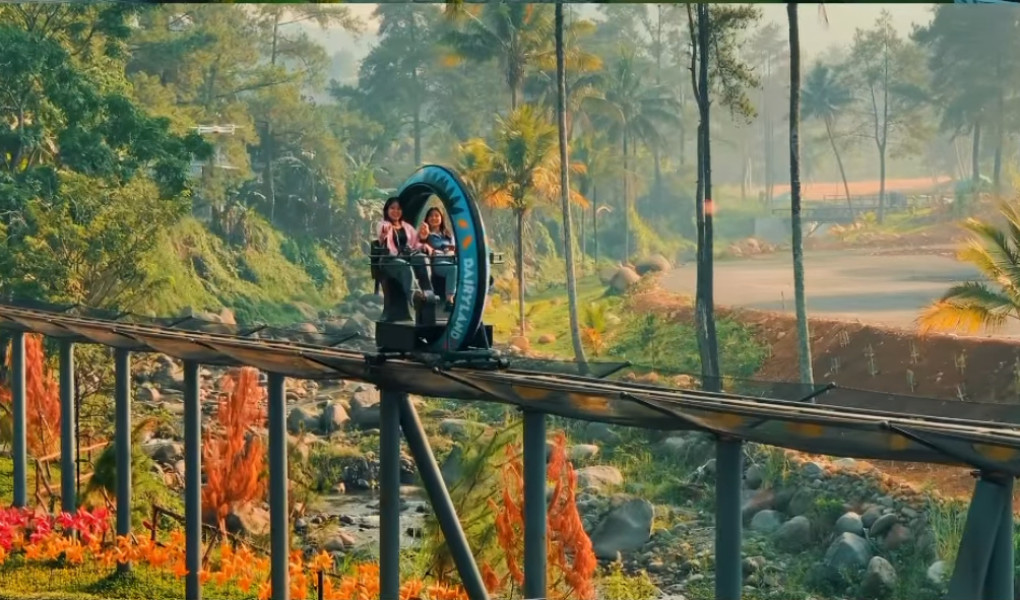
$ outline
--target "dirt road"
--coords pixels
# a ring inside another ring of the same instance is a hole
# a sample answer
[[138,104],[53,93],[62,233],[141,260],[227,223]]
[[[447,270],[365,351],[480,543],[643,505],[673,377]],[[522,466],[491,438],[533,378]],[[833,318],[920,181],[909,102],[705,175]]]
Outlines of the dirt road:
[[[913,253],[857,250],[810,252],[805,257],[807,304],[810,315],[844,320],[850,319],[902,329],[914,329],[918,312],[954,283],[980,279],[973,267],[935,252],[946,248],[924,248]],[[715,291],[717,304],[793,313],[792,260],[788,251],[742,259],[717,260],[715,270]],[[664,277],[663,284],[669,291],[693,294],[695,287],[695,267],[693,262],[675,269]],[[1020,323],[1011,323],[995,336],[1020,337]]]

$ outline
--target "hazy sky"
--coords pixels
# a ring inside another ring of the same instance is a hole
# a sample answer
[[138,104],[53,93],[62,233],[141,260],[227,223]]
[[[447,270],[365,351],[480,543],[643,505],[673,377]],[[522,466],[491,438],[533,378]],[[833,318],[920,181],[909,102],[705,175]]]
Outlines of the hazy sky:
[[[828,17],[828,25],[820,16],[817,4],[808,3],[800,6],[800,16],[802,51],[808,61],[831,46],[836,45],[849,45],[857,28],[871,28],[884,10],[889,13],[894,27],[904,35],[909,34],[914,25],[929,22],[934,4],[825,4],[825,10]],[[375,24],[370,22],[368,30],[374,34],[364,36],[356,42],[344,31],[312,32],[313,36],[326,45],[331,54],[340,50],[347,50],[358,61],[366,54],[374,41]],[[761,4],[765,22],[774,21],[784,26],[787,21],[785,4]],[[376,4],[346,4],[351,11],[368,19],[375,8]]]

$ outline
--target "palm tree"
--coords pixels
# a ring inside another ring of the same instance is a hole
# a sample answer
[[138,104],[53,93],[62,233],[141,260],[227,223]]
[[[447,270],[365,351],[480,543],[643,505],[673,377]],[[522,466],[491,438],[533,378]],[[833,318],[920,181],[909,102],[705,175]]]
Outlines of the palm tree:
[[564,42],[564,27],[563,4],[560,0],[555,6],[555,31],[557,86],[557,121],[559,149],[559,183],[562,212],[569,317],[571,338],[577,363],[582,374],[587,371],[584,349],[581,341],[573,250],[573,243],[568,166],[569,161],[568,154],[567,107],[566,72]]
[[792,251],[794,278],[795,307],[798,333],[800,378],[802,383],[813,384],[813,378],[810,339],[806,310],[801,210],[799,125],[800,121],[800,58],[798,6],[795,2],[787,3],[787,12],[789,25],[790,65],[790,100],[789,123],[790,152]]
[[828,66],[818,63],[808,74],[801,96],[802,106],[801,119],[819,118],[824,122],[828,138],[836,159],[844,187],[848,208],[853,216],[853,207],[845,170],[833,131],[835,121],[840,112],[853,103],[853,97],[848,87],[838,80],[833,71]]
[[[465,145],[484,156],[474,158],[476,165],[486,165],[486,173],[476,178],[475,186],[486,204],[495,208],[511,209],[516,221],[516,271],[519,306],[520,334],[525,334],[524,275],[524,220],[539,201],[551,202],[560,197],[560,159],[557,152],[557,128],[542,118],[532,105],[524,104],[504,118],[497,116],[494,147],[486,147],[479,139]],[[575,191],[567,189],[571,201],[586,205],[585,198]],[[583,172],[583,166],[573,162],[568,168],[575,172]]]
[[536,62],[553,57],[548,38],[553,25],[546,6],[518,3],[493,3],[478,7],[456,2],[447,4],[448,12],[464,26],[448,33],[445,40],[453,52],[446,57],[449,64],[464,59],[477,61],[498,60],[510,93],[510,106],[511,112],[517,108],[525,79],[529,70]]
[[624,181],[624,263],[630,258],[630,235],[632,206],[629,164],[630,158],[635,155],[637,141],[649,146],[661,146],[663,141],[659,131],[662,125],[678,123],[679,103],[664,87],[646,85],[644,79],[637,69],[635,57],[633,51],[623,51],[610,72],[604,97],[611,110],[607,131],[612,139],[619,140],[622,146],[622,162]]
[[[577,143],[573,148],[573,159],[584,166],[584,172],[575,179],[580,193],[591,201],[592,215],[592,233],[593,249],[592,253],[594,264],[598,265],[599,255],[598,222],[599,205],[598,200],[598,180],[610,177],[615,173],[616,165],[610,151],[610,145],[605,135],[598,133],[590,133],[579,138]],[[582,223],[582,237],[584,234],[584,228]]]
[[[574,138],[575,125],[579,124],[583,127],[590,127],[592,115],[604,113],[605,100],[602,91],[604,79],[602,59],[596,55],[585,51],[579,43],[580,38],[595,31],[595,25],[591,21],[574,19],[566,26],[564,32],[565,39],[564,60],[567,70],[565,86],[567,111],[566,117],[568,142]],[[524,88],[528,96],[534,98],[536,103],[548,107],[554,114],[558,105],[558,84],[556,64],[545,65],[543,60],[543,68],[527,80]]]
[[1005,221],[1002,228],[977,219],[968,219],[964,226],[971,234],[971,239],[957,254],[958,259],[976,266],[987,282],[969,282],[952,286],[943,296],[924,310],[917,320],[922,333],[957,330],[966,333],[974,333],[980,330],[995,331],[1012,319],[1020,320],[1020,208],[1015,204],[1003,203],[999,211]]

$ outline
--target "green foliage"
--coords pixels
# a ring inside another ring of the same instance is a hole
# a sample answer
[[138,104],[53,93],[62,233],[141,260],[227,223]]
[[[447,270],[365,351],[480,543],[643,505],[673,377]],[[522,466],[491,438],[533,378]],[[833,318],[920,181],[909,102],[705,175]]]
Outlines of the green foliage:
[[814,503],[809,510],[809,517],[813,525],[813,534],[817,537],[826,537],[837,521],[846,511],[843,500],[827,496],[822,496],[815,499]]
[[607,571],[598,578],[596,585],[601,597],[617,600],[652,600],[659,596],[659,590],[644,571],[631,575],[624,573],[622,567],[618,562],[614,562],[609,567]]
[[59,176],[60,188],[55,197],[48,201],[32,199],[23,206],[24,224],[7,226],[8,242],[0,251],[0,272],[7,274],[0,282],[0,290],[12,292],[17,295],[110,308],[134,308],[172,283],[151,267],[150,257],[165,223],[176,221],[187,207],[182,201],[162,199],[154,183],[139,177],[122,186],[94,177],[66,173]]
[[125,183],[144,171],[157,183],[161,197],[173,197],[186,189],[189,164],[193,156],[205,157],[211,150],[195,132],[180,137],[169,132],[169,121],[151,116],[123,95],[105,91],[88,70],[75,63],[67,49],[54,39],[39,36],[19,27],[0,22],[0,63],[5,65],[4,76],[0,83],[0,97],[14,99],[12,103],[5,105],[13,118],[0,120],[0,156],[6,157],[0,164],[0,188],[10,193],[0,194],[4,202],[0,209],[9,210],[38,194],[49,197],[59,191],[58,169]]
[[365,455],[360,448],[342,445],[332,445],[316,444],[309,450],[307,460],[294,465],[299,471],[300,475],[297,479],[302,479],[311,491],[321,493],[328,493],[339,483],[343,481],[345,468],[363,459]]
[[[696,339],[692,325],[670,321],[655,314],[642,315],[629,315],[619,329],[620,333],[613,341],[609,352],[613,356],[627,359],[635,364],[671,372],[694,373],[701,371]],[[722,375],[748,379],[765,360],[766,349],[756,340],[748,327],[736,321],[719,318],[717,325]]]
[[[154,267],[173,285],[174,294],[152,297],[146,307],[156,314],[175,314],[187,307],[198,309],[217,309],[225,305],[233,309],[239,322],[290,323],[306,319],[294,303],[304,303],[316,308],[330,308],[341,300],[346,293],[346,285],[339,266],[319,247],[297,242],[290,245],[292,255],[306,263],[296,264],[287,259],[282,236],[257,217],[253,217],[253,227],[263,236],[264,248],[231,248],[220,238],[212,234],[195,219],[186,218],[172,231],[163,232],[159,239],[158,262]],[[321,285],[308,271],[317,272],[323,279]]]
[[[146,421],[135,428],[132,434],[131,461],[132,527],[135,532],[142,529],[144,520],[150,519],[153,503],[180,514],[183,509],[183,504],[180,496],[168,489],[159,473],[158,467],[144,452],[141,447],[142,434],[150,426],[150,422]],[[94,473],[83,491],[85,502],[90,505],[104,505],[103,492],[111,499],[116,499],[117,466],[116,461],[116,446],[111,442],[96,459]]]
[[950,565],[955,564],[956,557],[962,538],[967,516],[967,507],[959,502],[941,500],[930,498],[926,506],[926,510],[931,527],[935,535],[935,552],[938,559],[944,561]]
[[[21,555],[16,555],[0,566],[0,600],[95,600],[110,599],[127,600],[177,597],[181,594],[182,580],[165,569],[156,569],[143,565],[135,565],[130,573],[117,573],[114,568],[104,567],[94,563],[77,566],[63,566],[41,563],[26,563]],[[226,600],[239,600],[250,597],[234,587],[218,587],[216,597]]]
[[[506,460],[504,449],[506,445],[520,442],[522,431],[519,421],[508,421],[502,429],[495,432],[480,434],[457,448],[452,456],[448,456],[444,468],[448,474],[455,475],[454,481],[448,481],[450,495],[468,541],[478,562],[496,564],[494,553],[500,552],[496,540],[495,517],[488,503],[490,499],[498,501],[498,494],[502,491],[500,467]],[[423,552],[431,559],[430,571],[433,575],[452,573],[454,568],[448,546],[444,540],[437,520],[434,514],[426,518]]]

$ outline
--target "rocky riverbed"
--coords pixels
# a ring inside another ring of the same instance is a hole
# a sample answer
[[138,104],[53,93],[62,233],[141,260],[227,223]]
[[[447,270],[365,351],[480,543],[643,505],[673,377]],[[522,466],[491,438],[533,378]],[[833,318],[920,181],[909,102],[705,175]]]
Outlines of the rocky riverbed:
[[[851,459],[827,459],[766,451],[749,445],[745,465],[743,499],[745,589],[749,598],[792,598],[783,591],[793,588],[819,590],[815,598],[937,597],[951,568],[936,555],[940,542],[926,496],[891,481],[862,462]],[[569,455],[578,473],[577,507],[601,563],[619,562],[626,572],[646,571],[664,597],[676,600],[712,597],[714,520],[712,501],[715,465],[711,439],[698,433],[641,434],[655,468],[667,470],[675,483],[672,493],[647,495],[642,478],[657,478],[655,472],[629,472],[625,463],[611,457],[623,438],[639,434],[600,424],[571,426]],[[344,560],[376,556],[378,539],[377,450],[379,396],[376,388],[353,382],[288,382],[287,395],[291,452],[319,494],[304,506],[294,531],[308,551],[324,549]],[[469,439],[492,426],[467,413],[415,399],[440,457],[447,457],[443,472],[451,484],[460,475],[457,460]],[[174,416],[182,411],[180,363],[157,355],[139,363],[135,374],[137,398]],[[418,484],[413,462],[405,456],[402,462],[403,544],[409,548],[418,542],[429,508]],[[181,439],[173,429],[157,428],[142,445],[170,485],[180,485],[184,470]],[[265,505],[231,516],[232,529],[262,534],[267,528]],[[211,390],[225,371],[206,367],[201,372],[204,389]],[[207,421],[215,414],[216,402],[207,401],[202,409]],[[904,588],[917,593],[899,596]]]

